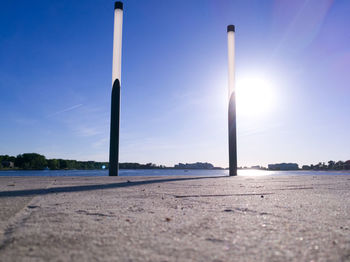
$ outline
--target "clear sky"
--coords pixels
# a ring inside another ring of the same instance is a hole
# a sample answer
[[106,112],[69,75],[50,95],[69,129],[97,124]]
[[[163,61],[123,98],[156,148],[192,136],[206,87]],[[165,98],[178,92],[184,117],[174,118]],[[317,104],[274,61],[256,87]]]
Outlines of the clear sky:
[[[350,159],[350,0],[295,0],[291,1],[231,0],[124,0],[120,161],[172,165],[179,162],[209,162],[222,167],[228,167],[227,122],[227,44],[226,25],[236,24],[236,71],[237,83],[248,83],[237,86],[238,120],[238,166],[263,165],[280,162],[315,163],[321,161]],[[26,152],[38,152],[49,158],[108,161],[110,97],[112,81],[113,1],[78,0],[24,1],[1,0],[0,16],[0,154],[15,155]]]

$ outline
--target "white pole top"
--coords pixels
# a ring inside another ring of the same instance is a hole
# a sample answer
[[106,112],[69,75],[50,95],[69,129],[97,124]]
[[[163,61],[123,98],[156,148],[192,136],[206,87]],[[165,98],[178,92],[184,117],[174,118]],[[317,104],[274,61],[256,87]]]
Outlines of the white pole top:
[[227,28],[228,40],[228,94],[230,99],[232,93],[236,91],[234,87],[235,83],[235,26],[230,24]]
[[112,76],[112,86],[116,79],[119,79],[119,82],[121,82],[121,67],[122,45],[122,36],[123,14],[123,3],[121,2],[115,2],[114,21],[114,26],[113,47],[113,55]]

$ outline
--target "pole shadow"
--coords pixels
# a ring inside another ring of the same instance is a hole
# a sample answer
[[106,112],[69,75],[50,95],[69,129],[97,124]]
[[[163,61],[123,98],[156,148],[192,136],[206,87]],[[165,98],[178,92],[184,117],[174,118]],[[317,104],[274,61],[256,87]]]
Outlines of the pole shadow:
[[29,189],[8,191],[4,191],[0,192],[0,198],[5,197],[16,197],[33,196],[53,194],[60,193],[79,192],[97,190],[103,190],[108,189],[130,187],[158,183],[170,182],[179,181],[194,180],[219,178],[228,177],[226,176],[217,176],[213,177],[202,177],[180,178],[174,178],[158,179],[138,181],[131,181],[116,183],[101,184],[87,185],[76,186],[60,187],[56,187],[40,189]]

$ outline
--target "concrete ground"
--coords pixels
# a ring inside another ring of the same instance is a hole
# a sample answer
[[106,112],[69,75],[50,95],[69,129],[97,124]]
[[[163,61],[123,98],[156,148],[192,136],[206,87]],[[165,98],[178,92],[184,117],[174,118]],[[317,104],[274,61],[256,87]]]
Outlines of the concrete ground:
[[315,176],[301,176],[230,177],[30,177],[0,177],[0,261],[260,261],[350,261],[350,176],[325,175]]

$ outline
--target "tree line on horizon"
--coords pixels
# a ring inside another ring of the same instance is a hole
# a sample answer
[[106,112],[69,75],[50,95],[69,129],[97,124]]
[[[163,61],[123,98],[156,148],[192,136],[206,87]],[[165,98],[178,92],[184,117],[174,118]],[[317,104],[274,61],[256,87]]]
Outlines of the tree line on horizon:
[[[45,170],[43,169],[57,170],[78,169],[83,170],[104,169],[108,169],[108,162],[84,161],[71,160],[61,159],[48,159],[43,155],[35,153],[24,153],[16,156],[0,155],[0,169],[10,169],[33,170]],[[150,169],[165,168],[165,166],[158,166],[152,163],[143,164],[135,163],[119,163],[119,169]]]
[[304,165],[302,166],[302,170],[326,170],[324,171],[331,170],[350,170],[350,160],[346,161],[334,161],[330,160],[332,161],[328,161],[328,165],[324,162],[319,162],[318,164],[312,165],[314,164],[308,165]]
[[15,157],[6,155],[0,155],[0,168],[4,169],[5,168],[10,168],[28,170],[41,170],[48,169],[52,170],[73,169],[101,169],[103,165],[109,164],[104,162],[87,161],[83,161],[60,159],[48,159],[44,156],[36,153],[23,153],[25,154],[20,154]]
[[[108,162],[83,161],[60,159],[46,159],[46,157],[37,153],[24,153],[16,156],[0,155],[0,170],[12,169],[31,170],[45,170],[43,169],[57,170],[78,169],[83,170],[104,169],[108,169]],[[119,163],[119,169],[171,169],[176,168],[181,169],[190,169],[191,165],[204,166],[208,168],[201,168],[203,169],[215,169],[211,164],[207,163],[181,164],[181,163],[172,167],[168,167],[151,163],[144,164],[136,163]],[[303,165],[301,169],[304,170],[350,170],[350,160],[346,161],[328,161],[327,165],[324,161],[314,165]],[[200,167],[195,169],[201,169]]]

